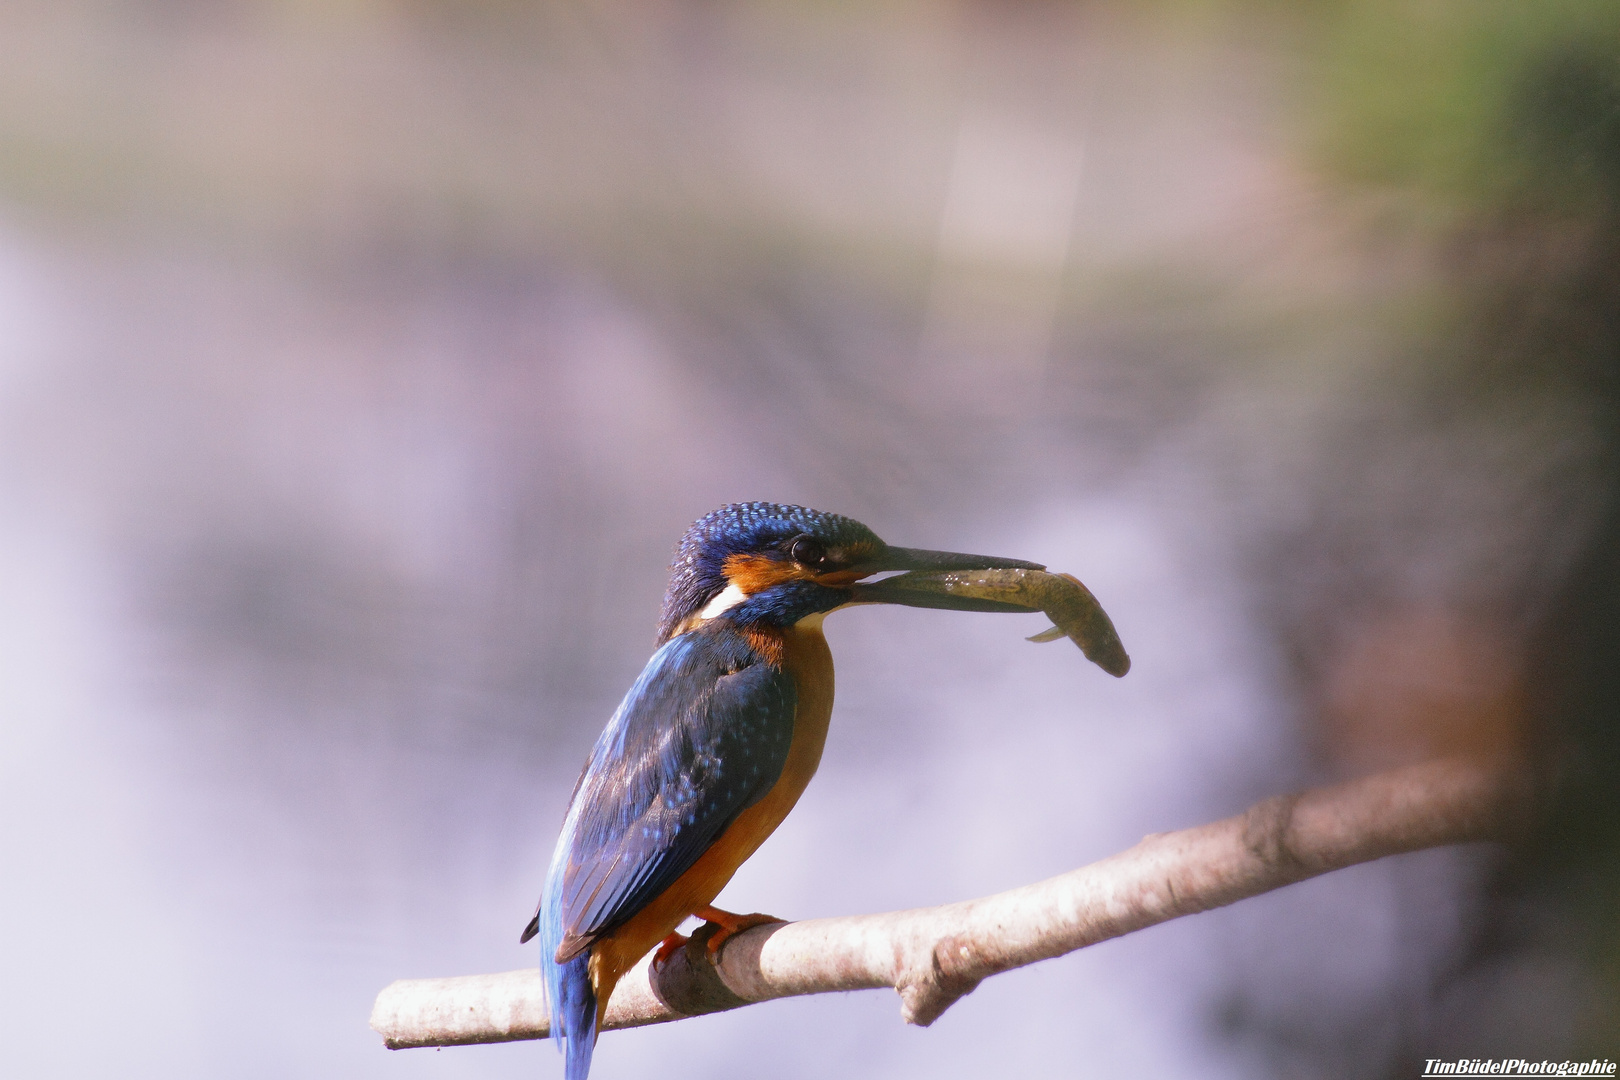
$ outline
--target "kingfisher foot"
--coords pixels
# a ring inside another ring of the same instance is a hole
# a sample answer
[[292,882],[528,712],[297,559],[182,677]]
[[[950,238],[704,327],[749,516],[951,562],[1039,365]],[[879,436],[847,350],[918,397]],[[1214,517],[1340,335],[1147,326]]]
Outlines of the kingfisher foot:
[[689,940],[687,936],[672,931],[663,940],[654,951],[650,966],[653,971],[660,971],[667,963],[672,956],[686,945]]
[[721,950],[726,942],[734,935],[758,926],[786,921],[777,917],[762,913],[740,915],[712,907],[705,907],[693,912],[694,916],[717,927],[708,937],[705,945],[710,963],[718,963]]

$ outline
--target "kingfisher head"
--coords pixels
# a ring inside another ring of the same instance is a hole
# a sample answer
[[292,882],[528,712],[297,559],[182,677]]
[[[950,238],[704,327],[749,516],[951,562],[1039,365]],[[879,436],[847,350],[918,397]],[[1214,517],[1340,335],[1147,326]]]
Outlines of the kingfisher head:
[[[752,502],[725,505],[698,520],[688,530],[677,547],[659,624],[660,643],[720,614],[743,625],[790,626],[803,619],[854,602],[913,602],[871,589],[857,595],[857,583],[868,576],[887,571],[940,571],[1007,568],[1044,569],[1043,565],[1022,560],[889,546],[862,523],[840,515],[787,504]],[[926,606],[958,606],[934,598]]]

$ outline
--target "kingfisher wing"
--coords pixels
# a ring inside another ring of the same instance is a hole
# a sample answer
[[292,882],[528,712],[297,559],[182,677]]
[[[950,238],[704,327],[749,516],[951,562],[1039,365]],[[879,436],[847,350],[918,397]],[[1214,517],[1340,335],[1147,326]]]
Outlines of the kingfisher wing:
[[576,788],[560,845],[567,845],[566,863],[554,863],[553,876],[559,875],[562,940],[556,953],[560,963],[632,916],[684,874],[744,810],[765,796],[781,775],[792,739],[797,694],[791,677],[747,647],[740,635],[699,631],[671,640],[654,655],[599,739]]

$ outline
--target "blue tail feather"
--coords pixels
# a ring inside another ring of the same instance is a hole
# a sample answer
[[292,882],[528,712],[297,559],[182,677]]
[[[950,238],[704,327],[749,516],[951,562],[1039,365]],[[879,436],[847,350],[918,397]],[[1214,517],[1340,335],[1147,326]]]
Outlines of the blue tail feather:
[[551,1035],[565,1055],[565,1080],[587,1080],[597,1034],[597,1000],[588,970],[590,949],[563,964],[556,963],[555,954],[563,936],[561,909],[562,868],[565,864],[567,830],[565,826],[564,842],[560,842],[543,894],[538,915],[541,968],[551,1022]]
[[559,1048],[565,1051],[565,1080],[587,1080],[597,1033],[597,1002],[588,972],[588,953],[559,966],[548,955],[543,959],[552,1024],[552,1037],[559,1041]]

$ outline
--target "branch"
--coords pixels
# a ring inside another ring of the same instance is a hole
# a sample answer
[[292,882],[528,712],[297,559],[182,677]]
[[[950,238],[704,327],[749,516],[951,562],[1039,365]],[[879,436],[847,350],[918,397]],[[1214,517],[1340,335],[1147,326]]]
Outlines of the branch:
[[[728,941],[717,967],[708,962],[702,945],[712,927],[699,928],[690,945],[654,974],[644,959],[618,986],[606,1012],[605,1029],[643,1026],[783,997],[885,987],[899,991],[905,1021],[927,1026],[983,979],[1179,917],[1202,912],[1337,869],[1393,854],[1450,844],[1508,838],[1531,793],[1522,773],[1498,763],[1450,758],[1402,768],[1331,787],[1267,799],[1238,816],[1195,828],[1148,836],[1127,851],[1044,881],[988,897],[934,908],[761,926]],[[491,975],[396,981],[378,995],[370,1023],[392,1049],[546,1038],[549,1028],[538,969]]]

